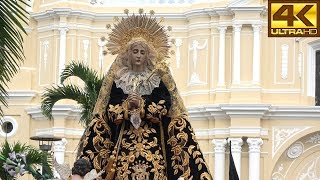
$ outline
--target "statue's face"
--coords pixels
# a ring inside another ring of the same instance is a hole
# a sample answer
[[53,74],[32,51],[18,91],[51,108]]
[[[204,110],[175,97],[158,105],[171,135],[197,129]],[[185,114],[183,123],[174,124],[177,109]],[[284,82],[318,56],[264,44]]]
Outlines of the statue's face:
[[146,50],[143,46],[138,44],[139,45],[135,45],[132,49],[131,60],[131,62],[134,70],[136,68],[140,69],[144,67],[144,64],[147,58],[146,55]]

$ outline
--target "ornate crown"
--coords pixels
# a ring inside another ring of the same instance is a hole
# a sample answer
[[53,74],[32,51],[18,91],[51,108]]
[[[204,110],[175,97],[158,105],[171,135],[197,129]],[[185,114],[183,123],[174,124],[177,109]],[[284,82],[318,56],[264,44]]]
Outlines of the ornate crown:
[[[114,25],[114,28],[112,28],[109,37],[107,45],[106,45],[108,49],[113,55],[122,53],[127,50],[127,45],[132,43],[136,41],[143,41],[151,47],[156,53],[157,59],[163,59],[168,56],[170,46],[168,44],[168,36],[164,27],[160,24],[162,20],[158,21],[154,16],[154,12],[152,9],[150,12],[150,16],[144,13],[143,14],[143,9],[139,9],[139,15],[132,14],[134,15],[129,16],[129,10],[125,9],[124,11],[127,17],[122,17],[121,20],[117,17],[114,18],[118,23]],[[111,28],[111,24],[107,24],[107,28]],[[166,28],[170,31],[171,27]]]

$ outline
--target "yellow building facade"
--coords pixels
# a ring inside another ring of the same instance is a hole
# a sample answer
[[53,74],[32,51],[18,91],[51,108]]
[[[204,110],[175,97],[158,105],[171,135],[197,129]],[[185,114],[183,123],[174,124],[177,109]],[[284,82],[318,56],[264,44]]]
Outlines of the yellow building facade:
[[[9,108],[4,108],[5,114],[3,121],[12,124],[12,129],[7,135],[2,128],[0,142],[7,136],[9,142],[19,141],[38,146],[37,142],[29,140],[30,136],[51,135],[63,138],[63,141],[55,142],[52,149],[58,161],[73,164],[77,145],[84,129],[78,124],[80,108],[72,101],[66,100],[58,102],[53,110],[54,120],[48,120],[41,113],[40,106],[41,96],[45,89],[59,83],[59,75],[66,64],[72,61],[82,61],[102,74],[106,73],[115,56],[109,55],[103,56],[104,45],[108,42],[99,39],[111,30],[106,29],[106,24],[113,24],[113,18],[124,16],[123,9],[128,8],[130,12],[138,13],[138,8],[144,8],[145,12],[155,10],[157,18],[164,17],[163,26],[173,26],[169,37],[175,40],[171,45],[175,53],[170,58],[170,67],[184,101],[188,109],[190,119],[211,172],[215,180],[228,179],[229,152],[227,141],[231,141],[236,167],[242,180],[285,180],[304,180],[320,178],[320,145],[320,108],[315,106],[316,72],[316,52],[320,50],[320,38],[268,38],[268,0],[193,0],[189,1],[151,0],[122,1],[100,0],[32,0],[28,9],[30,13],[30,22],[26,29],[28,34],[25,38],[25,53],[26,59],[19,72],[12,80],[9,89]],[[80,79],[69,79],[73,84],[83,85]]]

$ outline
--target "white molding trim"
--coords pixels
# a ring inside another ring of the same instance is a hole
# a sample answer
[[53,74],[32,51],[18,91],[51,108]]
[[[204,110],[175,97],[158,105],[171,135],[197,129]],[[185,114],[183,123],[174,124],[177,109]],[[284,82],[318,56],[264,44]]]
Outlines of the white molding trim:
[[272,106],[264,115],[262,118],[265,119],[286,119],[290,120],[295,119],[319,119],[320,117],[320,107],[318,106]]
[[197,137],[204,137],[209,136],[224,135],[229,136],[232,134],[237,134],[252,135],[256,135],[258,134],[262,136],[268,136],[269,134],[268,129],[259,127],[231,127],[227,128],[222,128],[204,129],[195,129],[195,133]]
[[316,59],[315,54],[317,50],[320,50],[320,40],[316,40],[308,44],[307,51],[308,55],[307,53],[307,96],[315,97],[315,77]]
[[[75,105],[54,105],[53,109],[52,107],[52,112],[53,118],[58,117],[65,118],[80,117],[80,114],[81,110],[79,106]],[[30,107],[25,109],[28,115],[31,115],[31,118],[37,120],[46,120],[46,119],[42,113],[41,111],[41,107],[39,106],[33,106],[35,107]]]
[[[183,12],[171,13],[159,13],[155,14],[155,17],[163,17],[166,19],[185,20],[189,20],[193,18],[208,17],[222,15],[232,16],[236,11],[247,11],[261,13],[265,12],[267,9],[267,7],[263,5],[257,6],[235,7],[227,7],[205,8],[201,8],[188,10]],[[31,18],[33,18],[37,21],[40,21],[57,17],[61,16],[68,17],[76,17],[81,19],[85,19],[99,21],[112,21],[113,17],[117,16],[118,17],[125,17],[125,14],[121,12],[117,13],[101,13],[90,11],[78,9],[66,8],[51,8],[53,9],[48,9],[44,11],[35,13],[31,13]],[[263,19],[257,19],[251,18],[253,19],[245,19],[245,24],[255,24],[260,23]],[[243,19],[238,19],[243,22]]]
[[51,135],[60,134],[71,135],[82,136],[84,131],[84,129],[69,128],[59,127],[51,127],[53,128],[39,129],[35,130],[35,132],[36,136],[45,135]]
[[[295,119],[320,119],[320,107],[316,106],[273,106],[270,104],[206,104],[208,105],[195,106],[191,106],[187,107],[189,118],[193,121],[201,120],[222,119],[229,119],[232,117],[255,117],[265,119],[286,119],[290,120]],[[81,110],[79,106],[75,105],[55,105],[53,108],[53,117],[72,118],[79,118]],[[32,119],[39,120],[45,120],[46,118],[42,115],[41,110],[39,104],[38,106],[30,107],[25,109],[27,114],[31,115]],[[243,133],[236,127],[231,127],[228,129],[234,133]],[[254,128],[253,130],[249,130],[250,132],[255,133],[260,132]],[[216,130],[216,132],[220,132],[224,133],[225,130]]]
[[221,104],[220,106],[221,108],[228,116],[233,117],[262,117],[269,109],[271,105],[267,104]]
[[300,89],[262,89],[262,93],[271,94],[299,94],[301,92]]
[[247,91],[253,92],[257,92],[261,91],[261,93],[272,94],[299,94],[301,93],[300,89],[262,89],[258,87],[233,87],[229,89],[223,88],[217,88],[213,90],[197,90],[182,92],[180,93],[182,97],[196,95],[206,95],[218,93],[222,93],[239,92],[249,92]]
[[29,101],[34,97],[37,95],[37,91],[29,90],[10,90],[12,91],[8,91],[8,98],[9,102],[11,100],[20,100]]
[[[187,108],[188,110],[189,118],[194,121],[201,120],[206,119],[204,120],[219,119],[229,119],[233,117],[242,117],[244,118],[255,117],[267,120],[270,119],[286,119],[290,120],[295,119],[320,119],[320,107],[316,106],[273,106],[270,104],[207,104],[209,105],[195,106],[191,106]],[[238,131],[236,127],[231,127],[231,130],[236,133]]]

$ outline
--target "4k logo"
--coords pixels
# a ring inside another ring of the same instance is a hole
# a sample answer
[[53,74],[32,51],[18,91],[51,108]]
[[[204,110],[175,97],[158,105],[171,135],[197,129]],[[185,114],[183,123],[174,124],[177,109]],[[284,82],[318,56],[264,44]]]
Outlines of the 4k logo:
[[320,16],[319,11],[320,13],[320,0],[269,0],[268,3],[268,36],[271,37],[320,37],[320,27],[319,22]]

